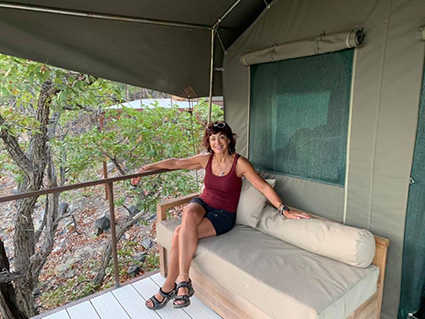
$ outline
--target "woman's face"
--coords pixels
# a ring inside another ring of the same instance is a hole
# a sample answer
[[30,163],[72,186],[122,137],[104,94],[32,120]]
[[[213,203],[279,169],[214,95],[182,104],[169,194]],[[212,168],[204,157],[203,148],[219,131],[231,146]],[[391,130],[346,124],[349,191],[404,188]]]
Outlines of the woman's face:
[[209,141],[211,149],[216,153],[228,153],[228,146],[230,141],[228,137],[225,135],[221,133],[216,133],[218,134],[213,134],[209,137]]

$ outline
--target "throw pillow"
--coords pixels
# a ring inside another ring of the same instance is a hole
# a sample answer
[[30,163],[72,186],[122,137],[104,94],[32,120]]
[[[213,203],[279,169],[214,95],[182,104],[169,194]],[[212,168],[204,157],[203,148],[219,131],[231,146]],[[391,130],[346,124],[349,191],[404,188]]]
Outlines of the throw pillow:
[[[236,222],[238,224],[249,226],[255,228],[260,220],[267,198],[259,191],[244,177],[242,180],[242,187],[239,202],[237,209]],[[274,188],[275,183],[275,179],[266,179],[266,182]]]

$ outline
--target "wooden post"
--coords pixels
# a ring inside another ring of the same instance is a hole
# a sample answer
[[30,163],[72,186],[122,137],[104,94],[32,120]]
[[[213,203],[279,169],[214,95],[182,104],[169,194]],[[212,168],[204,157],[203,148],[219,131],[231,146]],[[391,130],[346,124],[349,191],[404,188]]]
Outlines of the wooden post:
[[[161,246],[163,245],[157,244],[158,248],[160,261],[160,272],[163,277],[166,278],[168,274],[168,270],[166,257],[167,253],[165,248]],[[166,210],[164,207],[163,208],[159,202],[157,205],[157,223],[158,223],[166,219]]]
[[[102,163],[103,171],[104,178],[107,179],[108,177],[107,164],[105,159]],[[99,129],[102,130],[103,130],[104,126],[104,113],[103,113],[99,115]],[[105,185],[105,194],[107,200],[108,198],[108,193],[106,183]]]

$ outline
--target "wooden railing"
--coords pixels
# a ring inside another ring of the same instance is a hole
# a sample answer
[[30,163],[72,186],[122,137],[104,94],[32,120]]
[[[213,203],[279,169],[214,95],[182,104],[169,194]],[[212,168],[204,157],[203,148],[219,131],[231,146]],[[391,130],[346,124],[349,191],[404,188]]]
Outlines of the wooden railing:
[[107,192],[107,197],[109,204],[109,208],[111,223],[112,251],[113,262],[114,270],[115,286],[120,287],[117,251],[117,243],[115,221],[115,211],[114,200],[113,183],[115,182],[141,177],[158,174],[171,171],[171,170],[162,169],[160,170],[154,170],[136,174],[126,175],[81,183],[51,188],[30,192],[6,196],[0,197],[0,203],[3,202],[12,201],[32,197],[37,197],[43,195],[55,193],[61,193],[66,191],[84,188],[105,184]]

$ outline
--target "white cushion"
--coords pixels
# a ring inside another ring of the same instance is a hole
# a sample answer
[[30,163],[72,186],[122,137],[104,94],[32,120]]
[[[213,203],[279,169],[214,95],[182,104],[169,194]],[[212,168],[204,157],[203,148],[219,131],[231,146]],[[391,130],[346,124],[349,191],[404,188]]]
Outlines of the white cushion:
[[311,252],[354,266],[364,268],[369,266],[373,260],[375,253],[375,240],[373,234],[366,230],[353,227],[334,222],[315,219],[304,219],[300,220],[286,219],[273,207],[267,205],[256,228],[264,233],[280,239],[286,242]]
[[[376,292],[379,269],[372,265],[366,268],[354,267],[320,255],[314,254],[278,239],[262,233],[256,229],[241,225],[237,225],[230,231],[221,235],[200,240],[191,268],[195,268],[206,276],[254,304],[268,315],[267,318],[302,319],[340,319],[345,318]],[[178,219],[174,218],[157,224],[157,240],[165,249],[170,249],[174,229],[181,223]]]
[[[245,178],[242,178],[242,187],[236,215],[236,223],[252,227],[256,227],[262,214],[267,198],[260,192]],[[275,183],[275,179],[266,179],[266,182],[274,188]]]

